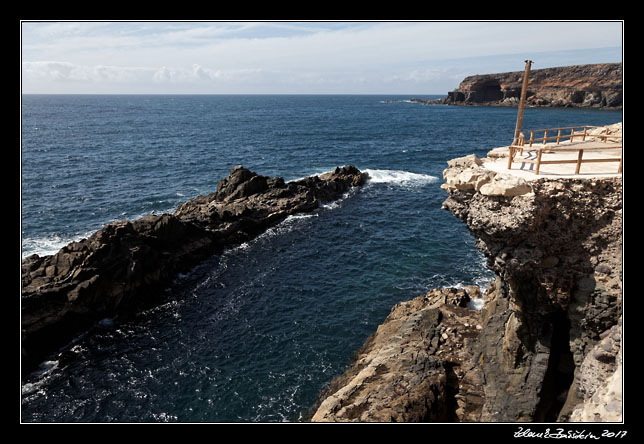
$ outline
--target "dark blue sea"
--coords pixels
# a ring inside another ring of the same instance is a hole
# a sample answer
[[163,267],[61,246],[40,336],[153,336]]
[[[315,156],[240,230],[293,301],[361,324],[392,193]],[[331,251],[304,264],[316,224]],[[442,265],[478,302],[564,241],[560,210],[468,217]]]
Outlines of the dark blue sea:
[[[106,319],[42,363],[41,369],[22,381],[22,422],[272,422],[304,420],[321,389],[350,365],[355,352],[385,318],[393,306],[441,286],[485,285],[493,279],[464,224],[440,207],[447,195],[440,187],[447,159],[474,153],[483,158],[489,149],[511,143],[517,108],[426,105],[410,102],[410,96],[341,95],[140,95],[26,95],[22,97],[21,198],[22,256],[52,254],[70,241],[85,238],[108,222],[173,211],[178,205],[198,195],[210,193],[233,166],[240,164],[260,174],[292,180],[351,164],[371,174],[370,182],[310,214],[291,217],[253,240],[207,260],[165,290],[166,302],[130,320]],[[531,108],[525,110],[523,128],[611,124],[622,120],[621,111]]]

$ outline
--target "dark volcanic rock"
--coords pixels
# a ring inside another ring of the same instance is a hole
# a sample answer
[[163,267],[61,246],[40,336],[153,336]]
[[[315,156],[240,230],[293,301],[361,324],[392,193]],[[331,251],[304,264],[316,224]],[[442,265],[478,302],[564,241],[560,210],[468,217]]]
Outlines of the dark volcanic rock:
[[230,170],[230,175],[219,182],[216,193],[198,197],[180,206],[174,214],[152,215],[133,221],[112,222],[83,241],[70,243],[54,255],[42,257],[33,254],[22,261],[22,372],[28,372],[45,357],[100,320],[109,317],[131,315],[162,300],[164,296],[163,289],[169,285],[178,273],[187,271],[206,258],[224,247],[244,242],[292,214],[314,210],[323,202],[337,199],[351,187],[363,185],[368,176],[352,166],[337,168],[332,172],[287,183],[283,179],[261,176],[239,165]]

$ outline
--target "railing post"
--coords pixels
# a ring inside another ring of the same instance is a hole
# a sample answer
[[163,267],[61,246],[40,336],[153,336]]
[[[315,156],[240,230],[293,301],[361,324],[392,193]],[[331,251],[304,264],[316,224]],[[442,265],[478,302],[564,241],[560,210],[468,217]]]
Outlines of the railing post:
[[583,154],[583,150],[581,149],[580,148],[578,155],[578,157],[576,167],[575,174],[579,174],[582,161]]
[[512,145],[518,144],[517,143],[522,126],[523,115],[527,90],[528,82],[532,60],[526,60],[525,63],[526,63],[522,86],[519,106],[516,125],[515,132]]
[[540,148],[538,148],[538,153],[537,158],[535,171],[535,175],[538,175],[539,173],[541,162],[542,153],[542,149]]

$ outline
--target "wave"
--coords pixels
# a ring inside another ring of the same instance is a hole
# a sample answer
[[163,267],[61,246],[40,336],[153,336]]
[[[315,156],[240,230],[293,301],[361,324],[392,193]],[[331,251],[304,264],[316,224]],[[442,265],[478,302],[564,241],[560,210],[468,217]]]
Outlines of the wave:
[[[63,247],[74,241],[79,241],[92,235],[97,230],[93,230],[85,233],[73,236],[63,236],[55,234],[39,237],[22,238],[22,259],[34,253],[43,256],[56,254]],[[369,174],[368,183],[382,183],[408,187],[414,187],[432,183],[439,180],[436,176],[399,170],[364,169],[363,171]],[[274,234],[292,229],[291,223],[300,218],[307,218],[315,215],[293,215],[288,217],[278,229],[268,229],[268,235]],[[343,201],[352,194],[353,189],[336,201],[323,204],[322,209],[335,209],[342,205]],[[173,213],[176,207],[172,207],[160,212],[154,211],[146,211],[130,219],[135,220],[150,214]]]
[[29,382],[22,385],[21,389],[21,393],[23,396],[32,394],[41,388],[48,380],[51,374],[58,368],[59,364],[59,360],[49,360],[41,363],[38,370],[31,373],[32,377],[36,378],[33,382]]
[[[421,185],[436,182],[439,178],[428,174],[416,173],[400,170],[370,169],[361,169],[361,171],[369,174],[369,177],[368,181],[372,183],[381,183],[398,184],[406,186],[411,185]],[[304,179],[309,177],[318,176],[333,170],[333,168],[327,168],[310,174],[286,181],[287,182],[293,182]]]
[[362,170],[370,175],[368,181],[372,183],[385,183],[406,186],[424,185],[425,184],[434,183],[439,180],[437,177],[426,174],[415,173],[406,171],[395,170],[364,169],[366,170]]
[[58,253],[60,249],[72,242],[81,240],[90,236],[95,232],[91,231],[86,233],[74,236],[61,236],[56,234],[40,237],[28,237],[22,239],[22,259],[33,254],[37,254],[40,256],[52,255]]
[[153,211],[145,211],[130,217],[127,212],[122,212],[119,216],[106,221],[98,226],[94,229],[81,234],[71,235],[66,235],[52,234],[36,237],[26,237],[22,238],[22,258],[35,254],[42,256],[52,255],[58,253],[60,249],[72,242],[77,242],[87,238],[102,228],[107,224],[122,220],[136,221],[146,216],[152,215],[173,214],[179,206],[177,205],[167,208],[161,211],[151,210]]

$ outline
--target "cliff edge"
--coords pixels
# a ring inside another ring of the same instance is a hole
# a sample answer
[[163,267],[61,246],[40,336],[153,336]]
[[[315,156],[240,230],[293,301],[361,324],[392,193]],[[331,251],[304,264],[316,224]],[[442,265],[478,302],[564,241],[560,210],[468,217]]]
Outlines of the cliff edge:
[[393,421],[488,422],[621,421],[622,303],[622,176],[565,178],[535,176],[531,181],[485,168],[486,160],[472,155],[449,161],[442,188],[449,194],[442,206],[466,224],[497,278],[485,291],[483,309],[473,311],[467,303],[478,296],[476,290],[440,289],[396,306],[359,353],[355,365],[329,386],[317,406],[312,421]]

